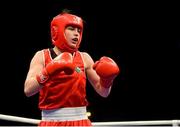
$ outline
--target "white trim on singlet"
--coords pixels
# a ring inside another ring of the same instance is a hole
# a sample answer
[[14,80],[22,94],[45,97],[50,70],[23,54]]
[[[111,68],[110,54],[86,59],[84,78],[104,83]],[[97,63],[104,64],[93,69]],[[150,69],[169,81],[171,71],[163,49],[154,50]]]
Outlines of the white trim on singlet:
[[53,60],[52,56],[51,55],[50,49],[48,47],[48,53],[51,60]]
[[83,62],[84,70],[85,75],[86,74],[85,65],[84,58],[82,54],[83,53],[79,51],[79,52],[81,56],[81,58]]
[[51,120],[56,121],[70,121],[79,120],[88,119],[86,112],[86,107],[84,106],[82,107],[73,107],[71,108],[67,107],[69,108],[64,108],[49,110],[42,110],[41,115],[42,113],[42,120],[46,120],[47,121]]
[[43,65],[45,68],[45,54],[43,50],[40,52],[42,52],[43,60]]

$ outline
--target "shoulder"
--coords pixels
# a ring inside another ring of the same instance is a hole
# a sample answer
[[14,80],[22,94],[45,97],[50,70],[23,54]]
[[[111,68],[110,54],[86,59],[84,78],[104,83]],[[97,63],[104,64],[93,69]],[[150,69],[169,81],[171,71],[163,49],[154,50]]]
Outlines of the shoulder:
[[81,52],[83,58],[86,68],[87,68],[93,64],[94,62],[92,58],[89,53],[85,52]]
[[88,60],[92,60],[92,58],[89,53],[85,52],[81,52],[81,53],[83,57],[83,59]]
[[34,57],[42,57],[43,56],[44,48],[43,50],[39,50],[35,52]]
[[32,62],[41,62],[39,63],[43,62],[44,57],[43,59],[44,55],[44,52],[43,54],[44,50],[43,48],[42,50],[40,50],[36,51],[32,59]]
[[47,52],[49,53],[49,49],[47,48],[45,49],[41,49],[37,51],[36,52],[34,56],[35,57],[42,57],[46,51]]

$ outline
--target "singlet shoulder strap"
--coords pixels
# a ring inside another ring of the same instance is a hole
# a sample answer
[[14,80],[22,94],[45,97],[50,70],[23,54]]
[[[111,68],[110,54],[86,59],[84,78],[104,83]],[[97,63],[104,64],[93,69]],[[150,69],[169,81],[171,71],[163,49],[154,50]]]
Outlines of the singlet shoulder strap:
[[51,51],[47,48],[48,49],[43,49],[43,53],[44,61],[44,65],[45,65],[51,61],[52,59],[50,52]]
[[81,68],[85,75],[85,68],[83,56],[81,52],[80,51],[76,51],[74,55],[74,60],[73,60],[78,66],[79,67]]

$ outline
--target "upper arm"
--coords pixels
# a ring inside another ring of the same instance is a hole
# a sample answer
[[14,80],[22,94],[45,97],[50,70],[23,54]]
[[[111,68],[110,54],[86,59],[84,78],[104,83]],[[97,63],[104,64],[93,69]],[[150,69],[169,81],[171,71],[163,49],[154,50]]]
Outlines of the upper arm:
[[96,72],[93,68],[94,62],[90,55],[87,53],[83,53],[84,60],[85,64],[85,68],[87,76],[87,77],[89,81],[93,86],[94,88],[96,86],[99,81],[100,78],[99,77]]
[[100,78],[97,74],[95,70],[93,68],[94,62],[92,58],[91,58],[89,54],[85,53],[83,53],[84,60],[85,64],[86,73],[89,81],[96,91],[97,93],[103,97],[107,97],[109,94],[111,90],[111,86],[110,88],[106,88],[102,87],[100,82]]
[[37,75],[44,66],[44,62],[42,61],[44,61],[43,56],[43,52],[41,51],[40,51],[36,52],[36,53],[33,57],[30,63],[30,65],[29,70],[27,75],[27,79],[31,78]]

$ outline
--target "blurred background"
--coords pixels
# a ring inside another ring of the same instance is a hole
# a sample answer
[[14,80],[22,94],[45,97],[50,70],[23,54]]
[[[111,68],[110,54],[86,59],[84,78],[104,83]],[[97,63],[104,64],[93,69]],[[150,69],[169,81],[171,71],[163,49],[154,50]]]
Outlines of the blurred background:
[[[25,1],[18,4],[14,1],[3,2],[0,6],[2,6],[0,13],[1,15],[1,65],[1,71],[0,114],[4,114],[24,117],[37,119],[41,119],[41,113],[38,107],[38,94],[29,98],[24,95],[24,83],[29,67],[30,62],[35,52],[44,48],[52,47],[50,36],[50,22],[53,17],[60,13],[62,9],[66,8],[74,11],[86,21],[85,25],[83,37],[80,50],[88,52],[95,61],[104,56],[108,56],[114,59],[120,67],[121,72],[115,80],[109,98],[101,98],[93,89],[87,81],[87,97],[89,101],[88,111],[91,113],[90,119],[94,122],[113,121],[160,120],[165,120],[180,119],[179,89],[180,65],[179,59],[180,53],[180,38],[179,9],[177,3],[161,2],[125,2],[109,0],[105,1],[85,0],[55,0],[35,1],[31,1]],[[9,122],[0,120],[0,125],[22,125],[22,123]]]

